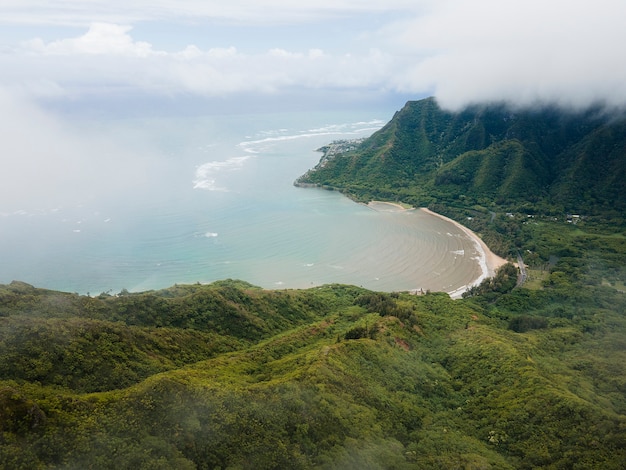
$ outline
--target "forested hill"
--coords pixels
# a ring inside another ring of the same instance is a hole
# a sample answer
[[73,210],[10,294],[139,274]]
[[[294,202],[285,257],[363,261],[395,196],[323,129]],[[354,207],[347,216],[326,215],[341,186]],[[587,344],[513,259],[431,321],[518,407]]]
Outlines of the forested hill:
[[442,110],[433,98],[407,103],[386,126],[360,144],[356,150],[324,160],[312,171],[300,178],[297,182],[337,188],[360,200],[378,199],[399,200],[418,206],[426,206],[435,202],[467,206],[492,206],[512,212],[523,210],[594,214],[601,213],[608,217],[621,218],[626,211],[626,117],[605,114],[599,107],[576,113],[548,107],[529,110],[513,110],[503,106],[474,106],[457,113]]
[[622,469],[626,456],[625,334],[624,295],[605,287],[590,292],[576,289],[573,297],[563,281],[540,291],[511,290],[510,278],[494,286],[497,294],[456,301],[443,294],[416,295],[373,293],[357,287],[333,285],[298,291],[265,291],[242,282],[226,281],[207,286],[176,286],[162,291],[90,297],[38,289],[19,281],[0,287],[0,469],[197,469],[537,469],[541,468]]

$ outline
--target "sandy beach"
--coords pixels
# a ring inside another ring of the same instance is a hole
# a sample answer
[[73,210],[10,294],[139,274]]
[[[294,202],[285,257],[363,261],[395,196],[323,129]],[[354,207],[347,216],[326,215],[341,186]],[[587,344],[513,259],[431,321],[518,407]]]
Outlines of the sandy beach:
[[432,211],[426,208],[421,208],[421,210],[429,214],[447,221],[453,224],[468,235],[474,242],[481,256],[480,264],[482,272],[480,277],[467,285],[448,293],[453,298],[460,298],[465,290],[470,286],[479,284],[483,280],[488,277],[492,277],[497,269],[501,266],[507,263],[507,260],[498,256],[491,251],[478,235],[463,225],[454,220]]
[[[428,214],[439,218],[452,224],[467,235],[474,242],[476,249],[480,256],[479,263],[481,270],[481,275],[467,284],[447,293],[453,298],[461,298],[463,294],[469,286],[477,285],[486,278],[494,276],[497,269],[508,262],[492,252],[479,236],[468,228],[454,220],[432,211],[426,208],[420,208],[420,210]],[[392,202],[372,201],[366,205],[370,208],[377,211],[396,212],[415,210],[414,208]]]
[[398,212],[410,210],[416,210],[412,207],[404,206],[398,203],[387,202],[379,201],[370,201],[366,206],[372,209],[379,211],[394,212]]

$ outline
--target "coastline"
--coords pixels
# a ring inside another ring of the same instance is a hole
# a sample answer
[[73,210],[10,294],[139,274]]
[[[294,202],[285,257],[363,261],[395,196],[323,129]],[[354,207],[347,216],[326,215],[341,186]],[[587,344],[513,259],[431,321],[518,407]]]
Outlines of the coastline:
[[[460,223],[450,218],[432,211],[427,208],[423,207],[419,209],[428,214],[436,217],[452,224],[467,235],[473,241],[480,256],[479,263],[481,271],[481,275],[467,284],[447,293],[451,298],[456,299],[461,298],[463,293],[470,287],[481,283],[484,279],[494,276],[497,269],[508,262],[506,259],[500,257],[491,251],[481,238],[471,230]],[[372,210],[380,211],[399,212],[415,210],[415,208],[393,202],[377,201],[371,201],[365,205]]]
[[414,210],[413,207],[403,205],[399,203],[380,201],[370,201],[369,203],[365,204],[368,208],[379,211],[396,212],[401,212],[405,211]]
[[507,263],[505,259],[500,257],[491,251],[481,238],[471,230],[458,222],[454,220],[425,208],[420,208],[423,212],[449,222],[453,224],[469,236],[474,242],[481,258],[479,262],[482,273],[479,277],[468,284],[448,293],[452,299],[461,298],[463,293],[468,287],[480,284],[485,278],[492,277],[498,268]]

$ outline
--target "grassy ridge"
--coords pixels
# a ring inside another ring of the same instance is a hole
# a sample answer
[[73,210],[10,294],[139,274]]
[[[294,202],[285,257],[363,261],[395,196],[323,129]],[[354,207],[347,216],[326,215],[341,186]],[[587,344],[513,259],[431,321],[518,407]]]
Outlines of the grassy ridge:
[[[115,321],[68,318],[37,318],[26,304],[2,320],[37,321],[38,341],[22,343],[21,356],[37,362],[60,341],[66,341],[65,355],[55,365],[65,367],[66,382],[41,381],[4,370],[0,389],[0,460],[3,468],[331,468],[572,468],[618,468],[626,457],[624,378],[622,374],[624,317],[591,303],[569,306],[553,301],[563,287],[501,294],[494,303],[481,296],[463,301],[451,301],[444,293],[419,296],[374,293],[348,286],[331,286],[303,291],[268,292],[237,283],[228,286],[229,295],[255,302],[260,318],[275,319],[270,333],[251,341],[245,327],[230,337],[208,328],[127,325],[119,318]],[[93,351],[107,360],[108,367],[132,369],[132,363],[143,359],[107,351],[149,351],[155,335],[177,335],[178,352],[164,347],[151,351],[168,367],[124,387],[108,387],[88,372],[84,340],[94,338],[90,328],[109,332],[112,324],[127,334],[92,344]],[[187,302],[190,319],[204,316],[190,299],[222,298],[224,286],[181,286],[169,291],[136,295],[135,306],[153,307],[154,298],[166,299],[173,305]],[[527,302],[519,311],[549,319],[543,327],[518,334],[509,328],[510,321],[520,315],[511,306]],[[231,348],[227,351],[203,350],[184,338],[204,332]],[[60,294],[31,288],[30,298],[40,302]],[[113,310],[129,301],[124,296],[99,299]],[[319,315],[300,321],[311,304],[325,307]],[[624,298],[610,291],[605,302],[624,306]],[[104,390],[96,393],[75,385],[82,379]],[[63,293],[71,303],[82,304],[90,299]],[[12,351],[5,339],[0,345],[1,355]],[[91,326],[78,332],[70,327],[78,322]],[[72,359],[84,366],[70,370]]]

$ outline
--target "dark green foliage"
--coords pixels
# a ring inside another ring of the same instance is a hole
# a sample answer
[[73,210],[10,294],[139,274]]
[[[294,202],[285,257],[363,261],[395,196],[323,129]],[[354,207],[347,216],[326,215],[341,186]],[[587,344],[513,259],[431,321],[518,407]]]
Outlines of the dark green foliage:
[[548,323],[546,319],[541,317],[537,317],[526,315],[521,315],[513,318],[509,321],[508,328],[518,333],[523,333],[533,329],[542,329],[547,327]]
[[0,319],[0,380],[8,378],[66,387],[81,392],[101,391],[127,387],[153,374],[178,367],[236,349],[243,344],[237,339],[197,331],[166,328],[148,328],[130,327],[118,322],[82,319],[51,319],[13,317]]
[[345,333],[344,338],[349,340],[351,339],[355,339],[366,338],[368,335],[368,331],[366,327],[362,326],[358,326],[351,329]]
[[[158,318],[140,316],[142,300],[154,312],[155,296],[177,305],[185,299],[189,310],[178,315],[191,320],[199,301],[215,290],[227,310],[260,307],[269,334],[255,342],[212,333],[210,341],[230,348],[222,351],[194,345],[192,338],[205,339],[204,329],[136,326],[123,323],[74,317],[44,318],[14,310],[6,316],[2,350],[15,366],[2,362],[4,380],[0,381],[0,467],[5,468],[350,468],[574,468],[577,461],[590,468],[619,468],[626,455],[626,388],[623,368],[626,325],[623,315],[626,299],[609,289],[593,286],[594,292],[569,304],[560,302],[559,287],[536,292],[518,288],[500,295],[496,302],[482,303],[481,294],[467,301],[454,301],[444,294],[413,295],[376,293],[349,286],[330,286],[302,291],[262,291],[254,287],[180,286],[155,293],[133,295],[134,318]],[[15,305],[48,304],[43,300],[60,294],[33,288],[12,298]],[[528,329],[522,336],[507,329],[509,322],[524,325],[528,317],[550,328]],[[107,382],[116,370],[136,374],[126,385]],[[69,305],[90,304],[90,299],[67,295]],[[594,297],[601,292],[611,309],[599,308]],[[116,298],[110,298],[110,315],[118,317]],[[109,392],[83,393],[96,384]],[[301,322],[311,307],[321,313]],[[163,366],[157,374],[141,367],[155,367],[156,362]],[[47,362],[46,351],[64,356]],[[47,373],[26,377],[38,367]]]
[[18,435],[22,435],[42,429],[43,429],[46,423],[46,415],[34,401],[21,395],[18,390],[9,386],[0,387],[0,432]]
[[357,288],[338,286],[323,288],[313,295],[303,292],[264,292],[248,284],[234,281],[225,281],[209,286],[178,286],[164,291],[97,298],[40,290],[21,282],[0,287],[5,317],[0,317],[0,380],[8,378],[66,387],[81,392],[103,391],[127,387],[156,373],[166,371],[237,349],[279,332],[316,319],[343,304],[350,305],[360,292]]
[[486,298],[497,298],[492,294],[501,294],[509,292],[515,287],[518,279],[518,269],[511,263],[507,263],[498,269],[494,277],[484,279],[479,285],[470,287],[467,291],[462,294],[464,298],[472,297],[477,295],[481,295]]

